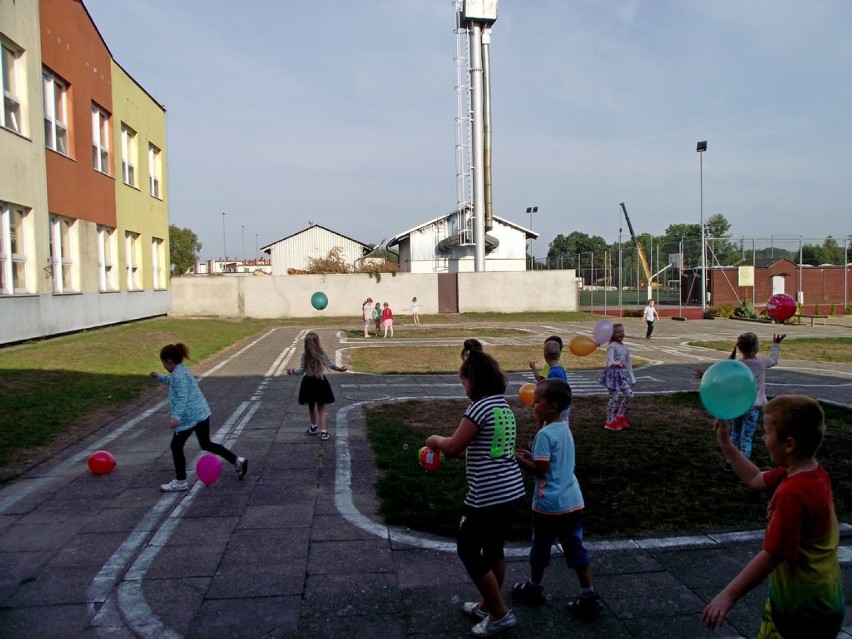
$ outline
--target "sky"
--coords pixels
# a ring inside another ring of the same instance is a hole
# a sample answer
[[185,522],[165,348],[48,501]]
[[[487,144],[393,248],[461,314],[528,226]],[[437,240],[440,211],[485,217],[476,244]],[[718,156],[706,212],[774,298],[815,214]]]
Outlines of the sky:
[[[540,233],[532,252],[541,258],[556,235],[577,232],[630,241],[618,204],[624,201],[636,232],[662,235],[670,224],[698,224],[703,215],[724,214],[736,238],[805,237],[808,244],[852,234],[852,39],[852,1],[834,0],[499,0],[491,43],[493,214]],[[454,18],[452,0],[242,0],[83,0],[116,61],[166,109],[170,223],[197,233],[201,259],[257,257],[256,249],[303,230],[312,222],[366,244],[377,244],[455,209],[456,198]],[[707,152],[696,153],[696,142],[705,140]]]

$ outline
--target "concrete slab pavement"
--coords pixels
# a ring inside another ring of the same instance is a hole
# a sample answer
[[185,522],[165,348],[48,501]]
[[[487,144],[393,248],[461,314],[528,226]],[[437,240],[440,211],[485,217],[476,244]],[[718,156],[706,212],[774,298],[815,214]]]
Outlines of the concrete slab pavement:
[[[163,396],[120,416],[81,443],[0,488],[0,637],[168,637],[172,638],[265,637],[356,637],[390,639],[396,637],[466,637],[473,622],[460,614],[461,603],[476,596],[455,554],[453,541],[386,527],[378,516],[372,487],[377,473],[365,436],[361,405],[399,397],[462,397],[454,376],[410,376],[334,375],[332,381],[338,399],[329,418],[334,437],[326,443],[305,435],[306,410],[296,403],[299,380],[281,374],[301,347],[302,330],[276,329],[256,338],[207,369],[201,383],[213,411],[213,436],[250,460],[248,476],[241,482],[229,467],[210,488],[196,482],[187,494],[161,494],[157,487],[173,477]],[[651,540],[590,540],[596,581],[608,607],[598,622],[586,623],[569,616],[563,606],[576,588],[575,577],[556,560],[546,577],[549,602],[537,608],[514,605],[520,623],[508,637],[754,637],[766,591],[759,587],[735,607],[724,630],[711,634],[698,621],[703,606],[760,546],[760,533]],[[707,333],[730,339],[746,329],[739,323],[701,321],[676,335],[660,325],[653,339],[629,342],[635,353],[659,363],[640,372],[639,393],[695,384],[685,372],[715,355],[683,346],[683,340]],[[852,372],[838,365],[806,372],[795,367],[773,371],[772,382],[820,389],[818,393],[846,399]],[[120,462],[111,475],[93,477],[84,466],[87,453],[100,447],[110,450]],[[526,547],[510,547],[506,583],[518,582],[527,576]],[[591,323],[555,327],[529,326],[529,344],[538,346],[544,334],[590,331]],[[320,331],[326,348],[344,349],[350,344],[329,331]],[[845,592],[852,593],[852,550],[844,549]],[[587,380],[580,376],[571,382],[579,393]],[[852,545],[852,530],[844,529],[844,547]],[[523,375],[512,375],[513,385],[528,381]],[[188,443],[188,457],[198,447]]]

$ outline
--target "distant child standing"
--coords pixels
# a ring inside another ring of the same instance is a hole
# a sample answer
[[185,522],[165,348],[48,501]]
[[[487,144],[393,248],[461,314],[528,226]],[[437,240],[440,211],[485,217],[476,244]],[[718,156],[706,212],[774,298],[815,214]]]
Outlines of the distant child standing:
[[417,297],[413,297],[411,301],[411,305],[409,309],[412,315],[414,326],[419,326],[420,324],[419,313],[420,315],[420,306],[417,301]]
[[[536,380],[547,379],[549,376],[550,365],[545,355],[545,362],[540,373],[537,370],[537,362],[533,361],[530,361],[530,366]],[[545,345],[549,342],[554,342],[558,345],[559,353],[559,359],[563,350],[563,341],[558,335],[552,335],[545,340]]]
[[715,421],[715,428],[718,442],[727,460],[743,483],[752,489],[772,492],[768,509],[768,522],[762,549],[706,607],[701,618],[708,628],[715,630],[722,626],[729,611],[740,598],[769,576],[769,595],[758,637],[770,639],[834,639],[841,630],[845,609],[841,570],[838,559],[839,531],[829,475],[815,457],[825,435],[825,421],[822,409],[814,399],[800,395],[778,396],[766,404],[764,417],[765,433],[763,438],[771,460],[778,467],[762,472],[730,440],[731,428],[727,422]]
[[376,336],[378,337],[381,333],[382,308],[380,303],[377,301],[372,311],[372,317],[374,321],[376,330]]
[[317,333],[311,331],[306,334],[304,342],[304,351],[301,356],[299,367],[287,370],[287,375],[304,375],[300,387],[298,401],[300,405],[308,404],[311,423],[305,434],[314,435],[319,434],[321,440],[328,440],[330,436],[326,426],[326,405],[334,403],[335,399],[331,386],[325,375],[325,368],[340,372],[348,370],[346,366],[338,366],[333,363],[322,348]]
[[[613,332],[610,344],[607,350],[607,364],[598,382],[609,390],[609,399],[607,407],[607,419],[604,427],[608,430],[619,431],[629,425],[626,414],[633,396],[631,385],[636,381],[633,373],[629,350],[623,343],[624,335],[624,325],[616,322],[613,326]],[[618,405],[618,397],[619,391],[623,396],[622,402]]]
[[370,326],[372,322],[372,306],[373,300],[369,296],[362,305],[362,317],[364,324],[364,337],[367,338],[369,337],[369,332]]
[[480,594],[481,600],[463,603],[462,611],[479,622],[470,629],[473,636],[484,637],[494,635],[516,625],[515,614],[506,606],[501,590],[505,574],[504,544],[512,514],[519,505],[525,491],[522,476],[515,457],[516,420],[504,396],[508,381],[496,360],[480,350],[470,349],[463,360],[459,372],[459,377],[471,402],[454,433],[449,437],[430,435],[425,442],[426,446],[453,456],[465,454],[468,491],[464,501],[457,539],[457,553]]
[[387,301],[383,304],[382,315],[382,325],[384,329],[384,338],[387,338],[388,330],[390,330],[390,336],[393,337],[393,313]]
[[568,603],[568,609],[585,617],[594,617],[602,610],[603,604],[593,585],[589,565],[589,555],[583,543],[580,515],[585,505],[575,473],[575,448],[571,430],[561,416],[572,404],[571,388],[562,379],[550,378],[537,383],[532,406],[540,429],[533,440],[532,451],[517,451],[516,458],[520,467],[534,475],[537,479],[532,505],[533,537],[530,553],[530,578],[525,582],[515,584],[512,589],[513,596],[530,604],[540,604],[545,602],[542,578],[551,558],[551,547],[557,540],[561,543],[567,565],[576,571],[582,592]]
[[[755,333],[748,332],[739,336],[729,359],[736,359],[738,350],[742,355],[742,363],[746,365],[755,377],[757,389],[757,393],[752,407],[743,415],[732,420],[731,442],[746,458],[750,458],[752,453],[752,442],[762,409],[767,403],[765,388],[766,369],[773,367],[778,363],[780,352],[780,344],[787,334],[774,334],[769,357],[756,357],[759,350],[759,339]],[[730,466],[726,465],[726,470],[730,470]]]
[[186,345],[180,343],[165,345],[160,352],[160,359],[164,368],[170,375],[164,375],[151,370],[150,376],[169,386],[169,402],[170,416],[168,424],[174,430],[170,447],[172,453],[176,478],[160,487],[163,492],[187,491],[188,487],[184,446],[191,434],[195,433],[202,450],[218,455],[234,465],[239,479],[243,478],[247,472],[248,460],[237,456],[224,446],[210,440],[210,420],[211,412],[196,380],[183,363],[183,359],[189,359],[189,350]]
[[657,319],[659,319],[659,314],[655,307],[655,299],[649,299],[647,305],[643,311],[643,318],[647,325],[646,335],[646,339],[650,339],[654,329],[654,324]]

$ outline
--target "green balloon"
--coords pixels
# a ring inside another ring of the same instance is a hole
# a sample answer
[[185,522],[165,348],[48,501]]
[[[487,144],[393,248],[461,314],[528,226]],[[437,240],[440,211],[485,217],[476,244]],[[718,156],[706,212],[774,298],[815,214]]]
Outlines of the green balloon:
[[733,419],[746,413],[753,406],[757,392],[757,385],[754,376],[749,368],[740,361],[728,359],[717,362],[708,368],[701,379],[699,391],[702,402],[709,413],[718,419]]
[[311,297],[311,305],[317,310],[322,310],[326,308],[328,304],[328,300],[327,296],[323,292],[317,291]]

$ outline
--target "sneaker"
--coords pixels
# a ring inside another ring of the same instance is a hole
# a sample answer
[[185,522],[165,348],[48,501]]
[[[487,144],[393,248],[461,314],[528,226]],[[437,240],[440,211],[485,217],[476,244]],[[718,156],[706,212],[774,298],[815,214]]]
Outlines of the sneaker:
[[594,618],[603,610],[604,606],[603,602],[599,594],[596,593],[588,596],[577,595],[570,600],[567,606],[569,611],[581,617],[589,619]]
[[462,607],[462,611],[469,616],[475,619],[480,620],[486,619],[488,617],[488,613],[479,607],[479,602],[465,602]]
[[536,585],[528,581],[520,583],[515,583],[511,590],[512,597],[531,605],[539,605],[545,602],[544,590],[542,584]]
[[622,428],[626,428],[630,425],[625,415],[617,415],[614,417],[614,421],[616,421],[620,424]]
[[471,628],[471,635],[478,637],[487,637],[495,635],[508,629],[515,626],[517,622],[516,618],[512,610],[508,610],[504,617],[496,621],[492,621],[487,617]]
[[311,435],[315,435],[319,434],[319,427],[316,425],[311,425],[305,432],[306,434]]
[[238,457],[235,463],[235,469],[239,479],[243,479],[247,472],[248,460],[242,457]]
[[171,492],[188,491],[188,484],[187,480],[183,480],[173,479],[172,481],[166,484],[160,486],[162,492]]
[[323,440],[327,440],[331,437],[330,436],[329,432],[326,430],[322,430],[320,433],[320,439]]
[[604,428],[608,430],[615,431],[620,431],[623,427],[620,422],[615,419],[611,421],[606,422]]
[[733,472],[733,468],[732,468],[731,464],[726,462],[723,467],[723,470],[727,472]]

